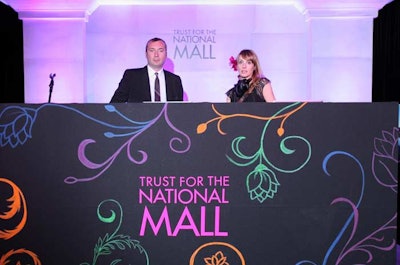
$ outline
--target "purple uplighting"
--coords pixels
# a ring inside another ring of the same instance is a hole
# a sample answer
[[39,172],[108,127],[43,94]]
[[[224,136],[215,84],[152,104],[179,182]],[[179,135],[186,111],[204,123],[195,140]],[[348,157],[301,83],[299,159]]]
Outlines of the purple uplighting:
[[192,102],[225,102],[225,93],[236,81],[236,73],[229,67],[229,58],[245,48],[253,49],[258,55],[264,75],[270,79],[278,101],[371,102],[373,20],[379,10],[387,1],[372,1],[362,4],[337,3],[333,1],[255,1],[250,3],[246,1],[233,1],[229,5],[213,1],[192,1],[182,4],[178,1],[149,1],[144,4],[140,1],[51,1],[34,1],[8,0],[8,4],[16,10],[23,21],[24,41],[25,103],[44,103],[48,97],[49,73],[56,73],[52,98],[54,103],[107,103],[116,89],[125,69],[143,67],[146,63],[144,47],[148,39],[156,36],[164,39],[168,46],[168,59],[166,68],[181,76],[186,100]]

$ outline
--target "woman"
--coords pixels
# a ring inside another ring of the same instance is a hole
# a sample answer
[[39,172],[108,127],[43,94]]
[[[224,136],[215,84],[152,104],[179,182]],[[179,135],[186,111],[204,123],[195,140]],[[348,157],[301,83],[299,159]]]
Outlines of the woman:
[[232,88],[226,92],[227,98],[227,102],[275,102],[275,97],[272,88],[270,80],[263,76],[258,58],[254,51],[247,49],[241,51],[237,57],[233,62],[233,69],[237,70],[239,73],[238,77],[239,79],[238,83]]

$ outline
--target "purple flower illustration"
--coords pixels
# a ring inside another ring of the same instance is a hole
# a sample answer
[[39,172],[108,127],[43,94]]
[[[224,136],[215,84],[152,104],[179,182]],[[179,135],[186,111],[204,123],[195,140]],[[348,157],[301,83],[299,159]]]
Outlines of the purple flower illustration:
[[0,146],[3,147],[9,145],[13,148],[17,147],[19,145],[23,145],[28,139],[32,137],[31,131],[37,112],[34,110],[29,109],[16,106],[10,106],[0,111]]
[[382,138],[374,138],[374,150],[372,158],[372,170],[375,178],[378,182],[380,184],[391,189],[395,192],[397,192],[397,175],[392,171],[399,162],[399,160],[397,157],[398,148],[399,128],[394,127],[392,132],[386,131],[382,131]]

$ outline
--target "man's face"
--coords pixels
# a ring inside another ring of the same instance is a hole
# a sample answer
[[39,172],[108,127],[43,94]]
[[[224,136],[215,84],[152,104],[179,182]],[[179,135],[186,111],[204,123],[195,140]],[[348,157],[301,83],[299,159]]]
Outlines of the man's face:
[[147,47],[146,52],[146,59],[147,57],[148,64],[151,68],[155,70],[159,70],[162,68],[167,57],[167,53],[166,48],[163,42],[161,41],[157,41],[153,42],[150,42]]

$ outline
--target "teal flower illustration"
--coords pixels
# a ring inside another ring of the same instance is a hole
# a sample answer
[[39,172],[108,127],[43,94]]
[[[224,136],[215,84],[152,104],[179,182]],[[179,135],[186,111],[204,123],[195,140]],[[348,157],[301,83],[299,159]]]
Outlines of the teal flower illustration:
[[0,146],[3,147],[9,145],[13,148],[17,147],[19,145],[23,145],[28,139],[32,137],[32,128],[37,112],[34,110],[17,106],[10,106],[0,111]]
[[260,163],[247,177],[246,183],[248,191],[252,200],[256,199],[261,203],[268,198],[272,199],[277,192],[278,186],[280,185],[276,177],[275,173],[264,165]]
[[[145,256],[145,264],[148,265],[150,264],[149,257],[146,251],[139,241],[131,238],[129,235],[119,234],[122,223],[123,216],[123,212],[121,204],[117,201],[113,199],[108,199],[103,201],[98,205],[97,212],[98,217],[101,222],[108,224],[115,224],[117,225],[115,229],[112,233],[108,233],[103,237],[99,237],[97,242],[94,248],[93,259],[91,263],[87,262],[82,263],[79,265],[88,265],[105,264],[100,260],[102,256],[112,256],[114,251],[119,250],[123,251],[134,250],[132,249],[138,250],[140,254]],[[118,210],[117,212],[110,208],[107,215],[101,214],[101,208],[106,211],[105,205],[109,203],[111,207],[116,206]],[[114,265],[123,261],[121,258],[115,258],[109,265]]]
[[[227,135],[221,128],[222,121],[229,119],[238,117],[249,118],[256,120],[266,121],[265,125],[260,135],[259,144],[259,148],[254,153],[250,154],[244,151],[244,146],[247,139],[245,136],[238,136],[232,140],[231,144],[232,154],[226,154],[227,159],[233,164],[240,167],[248,167],[253,164],[257,166],[246,176],[246,186],[251,200],[258,200],[261,204],[267,199],[273,199],[278,190],[280,183],[278,182],[276,172],[288,174],[297,172],[303,168],[310,160],[312,150],[310,142],[304,137],[297,135],[291,135],[285,136],[284,124],[289,117],[304,107],[307,103],[296,103],[284,107],[271,116],[258,116],[245,113],[235,113],[227,115],[220,113],[213,107],[217,117],[197,126],[197,133],[200,134],[206,131],[209,123],[216,121],[218,130],[221,135]],[[298,164],[289,168],[285,168],[271,160],[268,156],[269,152],[266,152],[269,146],[269,141],[266,140],[269,125],[276,120],[281,120],[279,127],[276,131],[276,135],[279,136],[280,144],[280,148],[279,152],[293,159],[298,154],[304,158],[297,159]],[[286,143],[296,141],[303,144],[303,147],[299,147],[295,149],[290,148]]]

